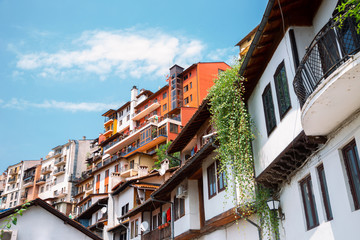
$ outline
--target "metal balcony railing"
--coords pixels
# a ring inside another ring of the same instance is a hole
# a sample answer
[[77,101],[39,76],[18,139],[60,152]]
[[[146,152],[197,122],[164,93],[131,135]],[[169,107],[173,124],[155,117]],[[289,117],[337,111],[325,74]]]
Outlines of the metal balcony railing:
[[319,85],[326,78],[353,55],[357,53],[360,49],[360,36],[356,31],[356,24],[353,18],[349,18],[344,22],[343,26],[339,27],[339,24],[333,17],[320,31],[315,37],[302,60],[300,65],[296,72],[293,84],[295,92],[302,107],[307,99]]

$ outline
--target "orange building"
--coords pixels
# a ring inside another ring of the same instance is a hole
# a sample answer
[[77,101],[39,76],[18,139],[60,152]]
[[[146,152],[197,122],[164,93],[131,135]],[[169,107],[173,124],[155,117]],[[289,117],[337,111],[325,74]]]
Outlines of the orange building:
[[[104,156],[108,154],[111,156],[116,155],[120,157],[127,157],[136,152],[152,152],[161,145],[176,138],[177,134],[181,131],[181,126],[184,126],[191,117],[207,94],[219,72],[224,71],[230,67],[224,62],[210,62],[208,63],[197,63],[184,70],[181,66],[175,65],[170,68],[170,76],[167,80],[168,84],[163,87],[154,93],[147,90],[141,90],[138,95],[136,86],[133,88],[131,94],[131,104],[129,104],[128,127],[128,132],[125,127],[110,138],[106,136],[106,140],[101,143],[104,150]],[[114,116],[114,110],[109,110],[104,115],[107,122],[110,114]],[[105,126],[106,130],[105,134],[110,131],[109,126]],[[120,118],[118,113],[118,119]],[[142,97],[146,98],[140,99]]]

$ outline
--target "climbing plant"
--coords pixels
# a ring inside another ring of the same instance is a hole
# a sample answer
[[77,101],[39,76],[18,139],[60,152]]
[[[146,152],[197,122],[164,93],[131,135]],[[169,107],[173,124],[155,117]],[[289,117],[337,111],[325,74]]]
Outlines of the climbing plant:
[[341,27],[346,18],[351,17],[353,17],[355,20],[357,24],[357,33],[360,34],[360,1],[358,0],[343,0],[337,7],[338,12],[340,13],[336,18],[337,21],[339,21]]
[[[250,215],[256,212],[261,220],[260,224],[264,233],[273,234],[277,234],[278,224],[277,218],[269,210],[266,203],[270,195],[270,191],[262,186],[256,184],[254,180],[254,164],[252,152],[251,142],[254,138],[251,121],[244,99],[244,95],[245,91],[244,86],[245,79],[238,74],[241,64],[239,61],[231,68],[219,74],[214,85],[209,91],[208,98],[210,101],[210,110],[212,117],[212,123],[217,132],[217,139],[218,143],[217,154],[217,158],[221,163],[220,172],[224,172],[229,184],[227,184],[227,192],[235,201],[237,198],[239,213],[245,219]],[[239,191],[234,190],[239,188]]]
[[29,202],[22,204],[20,208],[16,209],[15,209],[14,213],[10,215],[5,219],[3,224],[1,227],[0,235],[0,239],[3,239],[4,237],[4,231],[6,230],[10,230],[12,226],[12,225],[16,225],[17,223],[18,216],[22,216],[24,211],[26,211],[30,204]]

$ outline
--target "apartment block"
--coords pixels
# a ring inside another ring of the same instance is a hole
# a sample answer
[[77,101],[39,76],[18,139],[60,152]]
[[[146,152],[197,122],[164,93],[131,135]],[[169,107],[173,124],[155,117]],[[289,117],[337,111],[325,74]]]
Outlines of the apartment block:
[[41,172],[40,176],[37,180],[36,183],[39,187],[38,197],[53,205],[58,210],[68,215],[72,212],[73,202],[72,198],[75,194],[75,184],[77,180],[86,169],[87,168],[86,161],[87,154],[90,152],[90,144],[93,140],[87,140],[85,137],[80,140],[69,140],[67,144],[60,145],[52,149],[46,157],[41,163]]
[[25,160],[13,165],[8,167],[7,172],[7,177],[4,191],[2,194],[2,204],[1,208],[4,209],[10,208],[16,206],[20,204],[21,194],[22,189],[25,182],[23,180],[25,172],[29,169],[33,169],[33,167],[39,164],[40,164],[40,160]]

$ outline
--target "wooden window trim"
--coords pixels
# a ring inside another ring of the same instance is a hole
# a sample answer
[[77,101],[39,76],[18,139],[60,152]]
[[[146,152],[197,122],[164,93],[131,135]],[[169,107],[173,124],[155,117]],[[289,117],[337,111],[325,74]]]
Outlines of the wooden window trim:
[[[311,181],[311,176],[309,175],[300,181],[300,185],[302,197],[303,205],[306,217],[307,230],[310,230],[318,226],[319,224],[319,222],[316,213],[315,200],[313,197],[313,191]],[[302,186],[303,184],[307,184],[306,185],[309,190],[309,198],[311,211],[310,215],[311,213],[314,222],[314,226],[310,226],[309,218],[309,214],[307,211],[307,209],[305,199],[305,193]]]
[[[355,190],[355,186],[353,180],[353,175],[350,169],[349,159],[348,158],[346,153],[350,150],[352,149],[355,150],[357,146],[355,140],[353,140],[345,146],[342,150],[343,155],[344,159],[345,166],[347,173],[348,181],[350,186],[350,190],[352,195],[355,210],[356,210],[360,209],[359,199],[357,197]],[[359,165],[358,164],[357,165],[358,161],[355,161],[356,165],[356,170],[360,173]]]
[[211,195],[210,192],[210,174],[209,174],[211,166],[212,167],[214,167],[215,177],[215,185],[216,183],[216,173],[215,162],[211,164],[210,164],[207,169],[207,175],[208,194],[209,199],[210,199],[215,196],[217,195],[216,189],[216,185],[215,188],[214,194]]
[[273,110],[275,110],[273,100],[272,96],[272,92],[270,82],[265,88],[262,95],[263,105],[265,120],[266,127],[268,136],[271,134],[276,127],[277,124],[276,121],[275,111],[273,111],[274,119],[275,117],[275,122],[274,126],[270,127],[268,123],[270,119],[269,120],[270,116],[267,115],[267,106],[265,104],[265,96],[268,91],[270,92],[271,99],[272,101],[270,103],[272,106]]
[[[331,208],[330,201],[328,193],[327,185],[326,181],[326,177],[323,164],[322,164],[317,167],[317,170],[320,184],[323,201],[324,207],[325,205],[326,217],[328,221],[329,221],[333,220],[333,216]],[[325,181],[323,181],[322,174],[324,174]]]
[[[284,61],[284,59],[279,65],[277,68],[273,77],[274,77],[275,86],[277,98],[280,120],[282,120],[284,116],[288,113],[292,106],[290,96],[289,89],[286,72]],[[288,96],[290,104],[289,105],[287,109],[282,113],[281,110],[281,102],[279,90],[280,90],[280,85],[278,85],[277,78],[277,77],[280,73],[282,68],[284,68],[285,75],[286,79],[286,86],[281,86],[282,88],[286,87],[288,91],[289,95]]]

